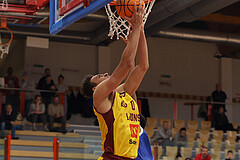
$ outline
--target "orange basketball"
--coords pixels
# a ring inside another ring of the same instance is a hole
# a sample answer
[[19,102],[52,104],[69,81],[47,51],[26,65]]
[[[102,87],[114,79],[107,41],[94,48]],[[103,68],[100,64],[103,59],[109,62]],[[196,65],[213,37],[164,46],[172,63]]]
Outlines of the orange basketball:
[[116,9],[118,13],[118,15],[122,17],[123,18],[125,17],[123,16],[131,17],[133,15],[134,9],[134,4],[136,1],[136,6],[139,7],[140,1],[141,0],[117,0],[115,6]]

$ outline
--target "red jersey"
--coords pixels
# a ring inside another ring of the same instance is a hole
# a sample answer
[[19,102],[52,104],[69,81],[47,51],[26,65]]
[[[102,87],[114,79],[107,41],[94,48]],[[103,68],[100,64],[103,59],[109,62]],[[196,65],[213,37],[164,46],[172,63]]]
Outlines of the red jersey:
[[207,159],[203,159],[202,157],[202,154],[201,153],[197,155],[196,154],[195,160],[207,160],[211,160],[211,158],[208,154],[206,158]]

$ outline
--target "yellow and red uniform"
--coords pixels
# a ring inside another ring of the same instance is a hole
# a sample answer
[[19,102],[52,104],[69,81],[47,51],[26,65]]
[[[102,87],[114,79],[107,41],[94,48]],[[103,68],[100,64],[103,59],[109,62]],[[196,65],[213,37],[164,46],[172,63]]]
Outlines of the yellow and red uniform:
[[125,92],[120,94],[116,92],[114,94],[113,103],[111,109],[107,113],[101,114],[94,109],[94,111],[98,119],[102,137],[103,142],[102,143],[102,148],[104,152],[102,156],[98,160],[110,160],[115,159],[119,160],[126,159],[136,159],[138,154],[139,138],[139,131],[140,117],[137,104],[130,95]]

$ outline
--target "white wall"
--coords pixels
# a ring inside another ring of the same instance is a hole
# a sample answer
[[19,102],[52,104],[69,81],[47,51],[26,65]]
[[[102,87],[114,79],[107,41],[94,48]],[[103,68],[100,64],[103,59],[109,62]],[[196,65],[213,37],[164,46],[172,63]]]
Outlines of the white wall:
[[232,90],[233,94],[232,93],[233,97],[239,96],[237,97],[240,97],[240,60],[238,59],[232,59],[232,77],[233,75],[232,80],[233,80],[232,84],[233,86]]
[[[25,66],[26,70],[30,71],[33,77],[36,82],[40,79],[45,68],[50,68],[51,70],[54,81],[57,82],[57,78],[59,74],[63,74],[65,77],[65,82],[67,85],[80,86],[83,76],[87,74],[93,74],[97,73],[98,69],[97,52],[97,47],[92,45],[85,45],[65,43],[55,42],[50,42],[48,49],[43,49],[30,47],[26,47]],[[45,66],[42,68],[34,67],[32,66],[37,64]]]
[[[232,59],[232,95],[233,97],[237,97],[240,98],[240,60],[238,59]],[[239,109],[240,111],[240,104],[236,103],[238,104],[233,104],[233,111],[232,109],[233,114],[232,116],[233,118],[233,122],[238,122],[236,123],[240,124],[240,120],[239,116],[240,112]]]
[[[194,42],[180,40],[176,40],[156,38],[148,38],[149,53],[150,63],[150,68],[141,85],[139,90],[144,91],[149,91],[165,93],[174,93],[196,95],[209,95],[215,87],[215,85],[218,81],[219,69],[218,64],[218,60],[213,57],[213,53],[217,50],[215,44]],[[118,42],[111,43],[110,48],[112,64],[112,71],[118,63],[121,54],[124,46],[122,42]],[[171,87],[159,85],[159,81],[162,74],[166,74],[171,75]]]

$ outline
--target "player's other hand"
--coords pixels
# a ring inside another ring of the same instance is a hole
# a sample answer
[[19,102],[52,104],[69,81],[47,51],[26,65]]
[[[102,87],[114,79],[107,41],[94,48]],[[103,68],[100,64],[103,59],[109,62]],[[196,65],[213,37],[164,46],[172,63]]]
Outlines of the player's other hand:
[[145,13],[145,4],[142,2],[140,3],[138,8],[137,9],[136,3],[135,1],[134,6],[134,11],[132,17],[129,17],[125,16],[125,18],[130,24],[133,29],[139,29],[143,28],[144,24],[143,21],[143,17]]

